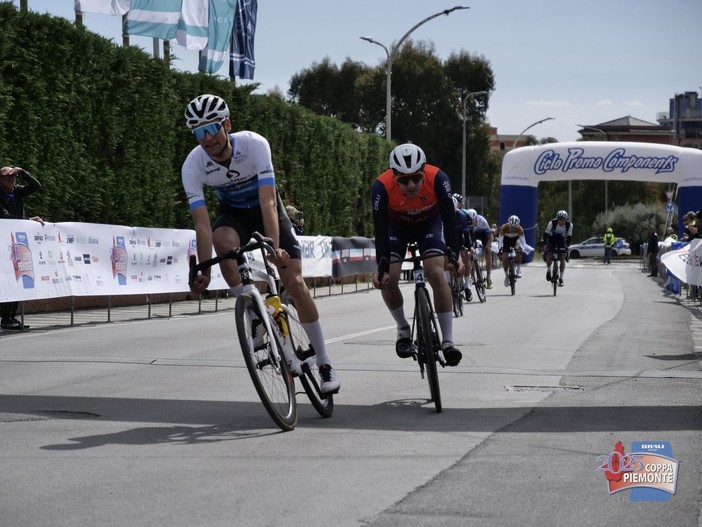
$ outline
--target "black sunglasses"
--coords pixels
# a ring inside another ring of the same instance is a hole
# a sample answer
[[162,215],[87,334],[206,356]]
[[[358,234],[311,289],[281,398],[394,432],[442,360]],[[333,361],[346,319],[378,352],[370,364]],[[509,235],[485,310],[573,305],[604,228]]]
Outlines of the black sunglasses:
[[408,185],[410,181],[411,183],[417,184],[421,182],[424,176],[423,172],[410,175],[398,176],[396,179],[398,183],[404,186]]

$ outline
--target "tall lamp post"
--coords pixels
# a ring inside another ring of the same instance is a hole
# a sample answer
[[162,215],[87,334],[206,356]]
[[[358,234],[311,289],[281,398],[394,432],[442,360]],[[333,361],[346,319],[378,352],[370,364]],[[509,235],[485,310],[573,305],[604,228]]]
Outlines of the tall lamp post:
[[[607,132],[601,129],[595,127],[578,124],[576,122],[576,126],[586,129],[594,130],[604,135],[604,140],[608,142],[608,136]],[[605,179],[605,213],[608,209],[608,181],[609,180]]]
[[548,117],[533,123],[525,128],[520,134],[514,142],[512,146],[512,151],[516,146],[519,140],[524,134],[527,131],[533,127],[546,121],[556,119],[553,117]]
[[452,12],[458,10],[469,9],[469,7],[463,6],[457,6],[452,8],[443,10],[428,17],[422,20],[405,33],[395,45],[390,49],[380,42],[368,36],[358,37],[364,40],[382,47],[385,51],[387,56],[386,81],[386,139],[391,141],[391,82],[392,66],[401,45],[409,36],[413,32],[422,25],[431,20],[442,15],[448,15]]
[[467,121],[466,106],[468,99],[474,96],[487,94],[487,91],[478,91],[466,94],[462,102],[462,112],[460,116],[462,120],[462,178],[461,195],[466,197],[467,188],[466,165],[466,123]]

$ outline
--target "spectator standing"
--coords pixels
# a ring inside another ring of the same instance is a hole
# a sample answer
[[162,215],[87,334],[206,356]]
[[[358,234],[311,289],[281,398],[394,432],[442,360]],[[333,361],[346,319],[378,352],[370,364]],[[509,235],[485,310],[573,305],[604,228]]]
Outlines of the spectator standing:
[[611,264],[612,248],[617,238],[613,234],[613,230],[610,226],[607,230],[603,240],[604,242],[604,264]]
[[298,210],[293,205],[287,205],[286,208],[286,212],[292,224],[294,231],[296,235],[304,235],[304,224],[305,222],[303,212]]
[[659,251],[659,239],[654,225],[649,226],[649,235],[647,241],[647,251],[650,271],[649,277],[657,277],[657,263]]
[[[43,219],[38,216],[26,218],[24,208],[24,199],[41,188],[39,181],[23,168],[6,166],[0,169],[0,219],[30,219],[45,225]],[[26,330],[30,327],[21,323],[16,317],[19,302],[0,303],[0,328],[10,330]],[[27,185],[17,185],[18,176],[22,176]]]

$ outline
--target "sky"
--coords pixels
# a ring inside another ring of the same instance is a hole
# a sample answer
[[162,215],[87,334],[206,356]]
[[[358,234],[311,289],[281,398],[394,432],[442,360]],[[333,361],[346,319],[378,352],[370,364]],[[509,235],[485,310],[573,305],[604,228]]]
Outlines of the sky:
[[[291,76],[327,58],[339,65],[349,58],[375,67],[386,60],[385,50],[358,38],[369,35],[389,48],[415,25],[430,15],[458,5],[471,7],[427,21],[410,35],[413,41],[431,41],[441,60],[462,50],[489,60],[495,77],[495,90],[490,94],[487,118],[500,134],[518,135],[530,125],[548,117],[554,118],[530,128],[527,133],[538,138],[553,137],[562,142],[580,139],[579,124],[592,126],[630,115],[655,124],[659,113],[669,111],[669,100],[677,93],[702,90],[699,25],[702,18],[702,0],[464,0],[343,0],[258,0],[257,28],[255,35],[255,82],[260,83],[257,94],[278,87],[286,96]],[[121,45],[121,17],[85,13],[85,27]],[[29,9],[74,20],[73,0],[28,0]],[[173,45],[174,67],[186,71],[197,71],[197,52]],[[131,42],[151,54],[154,47],[150,38],[131,36]],[[219,73],[226,77],[229,68],[225,65]],[[236,79],[241,85],[251,82]]]

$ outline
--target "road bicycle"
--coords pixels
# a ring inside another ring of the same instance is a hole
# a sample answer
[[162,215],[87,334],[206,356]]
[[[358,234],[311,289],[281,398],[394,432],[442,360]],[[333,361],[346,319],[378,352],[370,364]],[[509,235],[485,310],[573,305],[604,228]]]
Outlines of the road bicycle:
[[[331,417],[334,408],[333,395],[320,392],[321,379],[315,360],[315,354],[294,307],[281,301],[277,275],[267,258],[276,256],[272,240],[254,231],[251,241],[242,247],[231,249],[216,257],[197,264],[195,256],[190,256],[190,285],[199,272],[227,259],[231,259],[237,262],[244,291],[237,299],[235,306],[235,318],[239,342],[249,374],[261,401],[273,421],[284,431],[293,430],[297,422],[297,408],[295,378],[299,379],[315,410],[324,418]],[[260,250],[265,271],[254,272],[249,263],[247,253]],[[264,296],[255,285],[254,274],[256,279],[267,283],[268,292]]]
[[551,282],[553,290],[553,296],[557,295],[559,276],[559,271],[560,263],[558,259],[554,259],[553,264],[553,270],[551,274]]
[[[443,257],[443,255],[417,255],[417,244],[410,244],[407,250],[413,255],[402,262],[410,262],[414,265],[412,272],[415,285],[415,303],[411,334],[412,350],[412,357],[418,363],[422,379],[427,378],[429,387],[431,400],[433,400],[437,414],[442,411],[441,395],[438,374],[438,364],[445,368],[446,364],[441,353],[441,341],[438,323],[426,283],[422,261],[427,258],[438,257]],[[382,276],[377,277],[381,281]]]
[[516,292],[516,282],[517,278],[516,273],[516,252],[514,247],[510,247],[508,255],[508,275],[511,293],[514,296]]
[[466,285],[464,277],[451,275],[450,278],[450,284],[452,296],[453,313],[455,317],[463,316],[463,305]]
[[487,280],[483,272],[480,256],[475,255],[473,258],[471,274],[472,276],[472,281],[478,298],[481,303],[485,303],[486,301]]
[[557,296],[557,291],[560,285],[559,279],[560,279],[559,272],[560,274],[560,255],[567,250],[559,247],[555,249],[553,256],[552,261],[553,270],[551,274],[551,283],[553,290],[553,296]]

